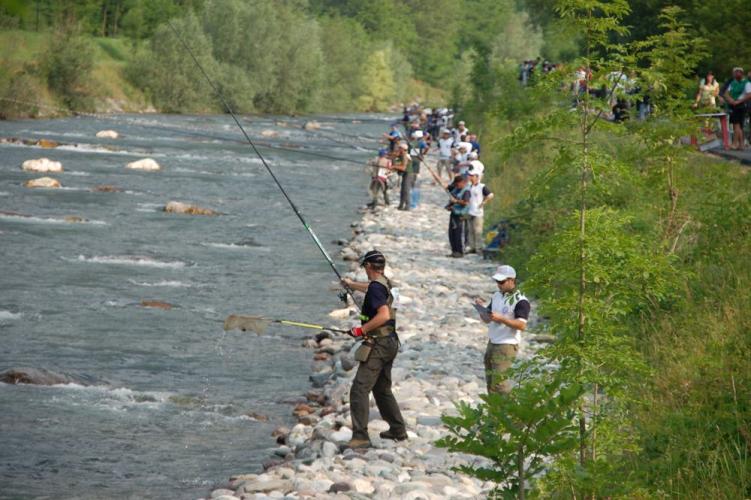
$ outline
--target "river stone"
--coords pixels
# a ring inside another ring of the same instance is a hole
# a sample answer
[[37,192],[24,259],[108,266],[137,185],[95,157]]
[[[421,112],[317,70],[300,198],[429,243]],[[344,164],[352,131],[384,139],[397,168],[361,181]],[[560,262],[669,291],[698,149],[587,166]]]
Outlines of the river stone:
[[61,188],[61,183],[57,180],[50,177],[42,177],[40,178],[28,180],[23,185],[28,188]]
[[103,130],[96,133],[96,137],[99,138],[117,139],[119,136],[118,132],[117,132],[113,130]]
[[233,490],[225,489],[217,489],[213,491],[212,490],[211,496],[212,500],[223,495],[228,496],[232,496],[233,498],[235,493]]
[[46,173],[56,173],[63,172],[62,164],[59,162],[51,160],[47,158],[41,158],[37,159],[33,159],[24,161],[21,168],[24,171]]
[[343,370],[348,371],[352,370],[356,365],[357,367],[357,362],[354,358],[354,356],[347,352],[341,355],[340,360]]
[[362,493],[367,495],[371,494],[375,492],[375,488],[370,481],[362,478],[359,478],[352,481],[352,486],[355,491],[359,493]]
[[240,500],[240,498],[236,496],[227,494],[225,494],[219,495],[214,497],[212,493],[212,500]]
[[345,482],[336,482],[331,485],[328,491],[330,493],[335,493],[351,491],[352,487],[349,483]]
[[221,214],[215,210],[181,202],[173,201],[169,201],[165,206],[163,210],[169,213],[173,213],[193,215],[197,215],[214,216]]
[[244,493],[268,492],[276,490],[283,492],[287,492],[292,490],[293,484],[291,480],[287,480],[271,479],[273,480],[261,481],[258,480],[245,482],[240,489]]
[[281,457],[286,457],[290,452],[291,454],[291,448],[287,446],[280,446],[280,447],[274,450],[274,454]]
[[323,457],[330,458],[334,457],[338,452],[338,447],[333,443],[329,441],[323,442],[321,453]]
[[309,376],[309,378],[314,388],[319,388],[324,387],[326,383],[332,375],[331,371],[327,372],[313,374]]
[[143,159],[128,163],[125,167],[129,169],[148,171],[157,171],[161,169],[160,165],[154,160],[150,158]]
[[438,426],[442,425],[441,416],[432,416],[422,415],[417,417],[417,424],[419,425],[432,426],[430,427]]
[[343,427],[337,431],[330,433],[330,439],[335,442],[347,442],[352,439],[353,434],[351,429],[347,427]]

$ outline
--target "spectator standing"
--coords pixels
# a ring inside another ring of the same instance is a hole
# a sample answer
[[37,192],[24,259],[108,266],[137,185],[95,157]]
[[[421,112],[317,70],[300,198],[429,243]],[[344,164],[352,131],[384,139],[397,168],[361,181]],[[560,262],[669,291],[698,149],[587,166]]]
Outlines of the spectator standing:
[[[497,284],[498,290],[492,297],[490,303],[481,318],[488,326],[488,342],[484,359],[487,388],[488,393],[507,394],[511,391],[510,381],[503,379],[503,372],[510,368],[518,353],[521,336],[521,332],[525,330],[531,309],[531,305],[527,298],[516,289],[517,283],[515,270],[511,266],[503,265],[498,267],[492,278]],[[478,298],[475,302],[478,306],[484,306],[484,301]]]
[[484,169],[479,168],[482,164],[478,161],[474,161],[471,166],[468,172],[470,184],[470,202],[468,208],[467,228],[468,228],[466,253],[479,253],[483,246],[484,206],[493,199],[493,194],[481,181],[481,176]]
[[731,148],[737,150],[743,150],[745,145],[745,140],[743,132],[743,127],[745,119],[746,101],[751,100],[751,83],[746,79],[742,68],[736,67],[733,71],[733,79],[730,81],[726,91],[723,96],[730,107],[730,122],[733,126],[733,144]]
[[437,169],[439,177],[443,176],[444,170],[449,180],[452,178],[452,151],[454,144],[454,140],[449,130],[444,128],[441,132],[440,137],[438,140],[439,154],[439,158],[437,164]]
[[454,129],[452,133],[454,138],[454,141],[458,143],[464,140],[463,137],[469,134],[469,129],[466,128],[464,121],[459,121],[457,128]]
[[713,73],[709,71],[704,78],[700,81],[694,104],[691,106],[694,108],[708,108],[716,111],[717,105],[716,99],[719,94],[720,90],[719,84],[714,77]]

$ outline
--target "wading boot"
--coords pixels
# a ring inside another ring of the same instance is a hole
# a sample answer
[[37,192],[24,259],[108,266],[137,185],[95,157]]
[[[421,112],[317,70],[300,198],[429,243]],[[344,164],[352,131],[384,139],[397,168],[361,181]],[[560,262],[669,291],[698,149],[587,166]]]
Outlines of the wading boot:
[[353,438],[347,443],[346,447],[352,449],[363,449],[373,447],[369,439],[361,439]]
[[396,441],[402,441],[407,440],[408,437],[406,433],[400,434],[394,432],[390,430],[379,432],[379,436],[383,439],[388,439]]

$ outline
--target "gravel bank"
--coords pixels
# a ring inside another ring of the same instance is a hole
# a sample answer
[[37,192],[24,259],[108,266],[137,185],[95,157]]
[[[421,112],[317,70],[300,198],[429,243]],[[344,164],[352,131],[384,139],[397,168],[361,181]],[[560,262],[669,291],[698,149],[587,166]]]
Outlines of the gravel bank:
[[[426,172],[421,179],[422,204],[414,211],[400,212],[393,206],[366,213],[354,227],[355,237],[343,248],[342,257],[352,265],[348,276],[364,280],[364,274],[357,269],[356,258],[374,247],[384,252],[388,261],[386,273],[399,288],[402,303],[396,318],[402,346],[393,368],[394,392],[408,426],[409,440],[398,443],[379,439],[378,432],[388,429],[371,400],[371,419],[369,429],[374,448],[357,452],[340,447],[351,437],[348,399],[351,380],[357,368],[351,354],[353,339],[323,333],[304,343],[314,350],[311,379],[312,387],[306,396],[307,402],[298,404],[293,411],[299,422],[291,429],[278,429],[275,457],[267,461],[265,473],[240,475],[232,478],[226,488],[213,491],[211,497],[220,500],[278,498],[389,498],[420,499],[485,497],[492,485],[452,471],[452,467],[478,459],[449,453],[432,443],[446,433],[440,422],[440,415],[454,412],[454,403],[460,401],[476,403],[485,389],[482,359],[487,339],[487,330],[477,317],[470,303],[476,295],[488,299],[494,290],[490,275],[496,264],[473,255],[460,259],[451,259],[447,236],[448,214],[443,208],[446,202],[446,192],[428,181]],[[330,313],[344,327],[352,326],[351,311],[344,309]],[[534,342],[522,346],[520,357],[525,357],[537,347]]]

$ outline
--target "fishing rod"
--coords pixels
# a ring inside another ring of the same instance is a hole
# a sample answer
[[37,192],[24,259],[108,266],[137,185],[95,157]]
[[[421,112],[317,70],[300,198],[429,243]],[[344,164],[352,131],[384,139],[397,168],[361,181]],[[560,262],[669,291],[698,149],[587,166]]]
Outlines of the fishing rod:
[[[124,123],[129,125],[151,130],[164,131],[168,131],[184,137],[188,137],[192,136],[240,144],[245,144],[245,141],[224,136],[209,134],[184,128],[145,124],[119,117],[115,117],[101,114],[84,112],[32,102],[8,98],[0,98],[0,101],[11,102],[30,105],[53,110],[71,112],[75,116],[91,117],[102,120],[108,120],[112,122],[120,124]],[[362,165],[363,161],[339,157],[304,149],[304,147],[299,148],[285,147],[280,145],[264,142],[255,142],[258,147],[269,149],[275,149],[303,155],[315,156],[326,159]]]
[[408,145],[409,151],[417,151],[417,158],[426,166],[433,177],[445,190],[451,196],[451,191],[448,187],[448,185],[443,183],[442,179],[440,177],[432,168],[422,154],[419,149],[420,148],[415,149],[412,145],[409,140],[409,132],[407,129],[406,124],[404,124],[405,132],[405,141]]
[[266,169],[289,204],[295,214],[308,232],[308,233],[335,274],[357,308],[361,308],[355,299],[354,292],[344,281],[342,276],[317,236],[300,212],[281,184],[272,170],[251,139],[225,99],[223,95],[204,69],[184,39],[179,33],[170,20],[166,20],[167,23],[175,34],[220,100],[226,109],[242,132],[247,141]]
[[224,326],[225,331],[237,329],[244,331],[252,331],[260,335],[264,333],[268,327],[272,323],[295,327],[310,329],[331,331],[336,333],[349,334],[349,330],[328,327],[321,325],[291,320],[268,318],[262,316],[246,315],[230,315],[225,319]]

